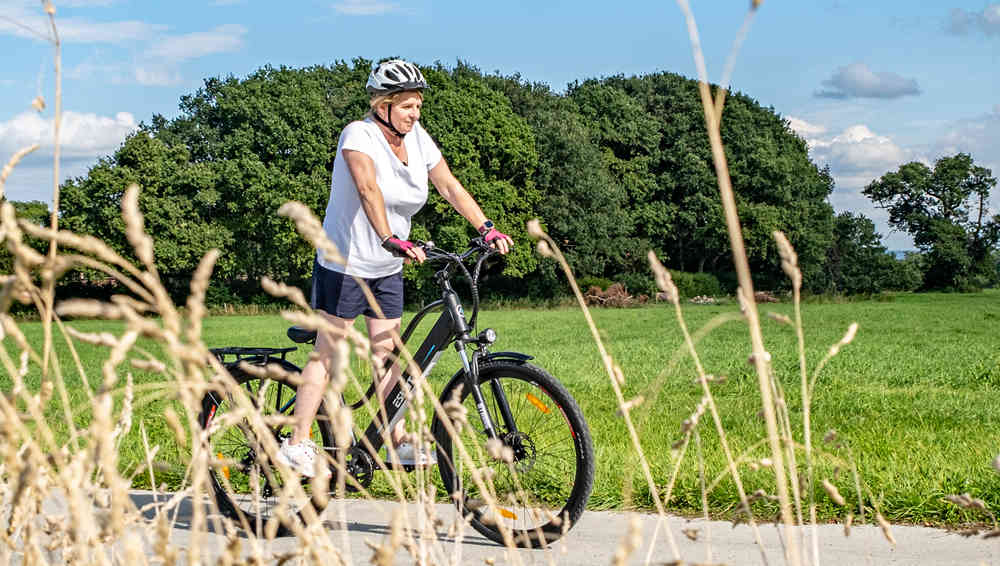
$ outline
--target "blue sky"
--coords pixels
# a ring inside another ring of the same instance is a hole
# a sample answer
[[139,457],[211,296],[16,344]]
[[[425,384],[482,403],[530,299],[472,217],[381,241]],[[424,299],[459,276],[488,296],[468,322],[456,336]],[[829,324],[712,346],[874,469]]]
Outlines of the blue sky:
[[[172,1],[66,0],[54,2],[63,45],[64,91],[63,176],[81,175],[101,156],[112,153],[130,131],[156,113],[175,117],[180,96],[195,91],[206,76],[245,75],[266,64],[304,66],[362,57],[376,59],[394,54],[424,64],[465,60],[486,72],[517,73],[561,91],[573,80],[610,75],[668,71],[697,76],[682,12],[675,2],[643,0],[612,3],[583,1],[481,2],[434,0],[346,0],[286,2],[243,0]],[[838,185],[830,200],[837,210],[861,211],[874,219],[891,249],[909,248],[908,236],[890,231],[882,214],[859,191],[867,182],[913,159],[928,162],[964,150],[1000,176],[1000,3],[978,0],[947,2],[817,0],[812,2],[764,0],[741,48],[730,84],[785,117],[810,144],[813,160],[830,166]],[[20,147],[38,141],[44,147],[26,159],[7,182],[6,194],[11,200],[51,200],[51,128],[54,79],[51,47],[37,35],[46,35],[46,22],[39,0],[0,0],[0,52],[5,53],[0,80],[0,152],[3,162]],[[711,80],[718,81],[750,2],[692,1]],[[40,94],[50,105],[40,113],[32,109],[31,101]]]

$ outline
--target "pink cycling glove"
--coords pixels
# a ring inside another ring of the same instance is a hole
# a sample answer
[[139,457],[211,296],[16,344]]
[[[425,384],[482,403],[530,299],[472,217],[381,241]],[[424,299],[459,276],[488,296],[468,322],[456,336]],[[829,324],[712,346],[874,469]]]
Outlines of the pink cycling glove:
[[484,241],[489,244],[498,239],[510,239],[507,235],[502,233],[495,228],[490,228],[488,232],[484,236]]
[[411,249],[415,247],[414,243],[410,241],[400,239],[394,235],[391,235],[382,242],[382,247],[394,255],[400,257],[409,258],[407,252]]

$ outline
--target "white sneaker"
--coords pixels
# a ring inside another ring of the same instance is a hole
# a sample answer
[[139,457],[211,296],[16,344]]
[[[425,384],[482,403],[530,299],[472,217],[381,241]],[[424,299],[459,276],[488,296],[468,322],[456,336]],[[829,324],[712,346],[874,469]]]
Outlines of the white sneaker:
[[[311,439],[306,439],[294,445],[290,443],[290,439],[286,437],[283,439],[275,458],[278,462],[287,466],[300,475],[311,478],[315,475],[316,457],[317,459],[318,449],[315,443]],[[327,466],[323,466],[324,473],[328,476],[333,475]]]
[[413,444],[404,442],[395,447],[395,453],[396,459],[393,459],[391,451],[387,460],[391,465],[396,466],[430,467],[437,464],[436,455],[436,451],[425,445],[423,449],[418,453]]

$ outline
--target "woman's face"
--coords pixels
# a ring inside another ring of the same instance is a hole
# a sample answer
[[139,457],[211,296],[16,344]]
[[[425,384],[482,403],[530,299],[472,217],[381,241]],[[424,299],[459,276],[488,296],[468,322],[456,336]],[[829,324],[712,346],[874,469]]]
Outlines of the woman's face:
[[405,134],[411,131],[414,125],[420,118],[422,103],[422,99],[419,93],[415,92],[404,92],[397,97],[391,106],[391,124],[401,133]]

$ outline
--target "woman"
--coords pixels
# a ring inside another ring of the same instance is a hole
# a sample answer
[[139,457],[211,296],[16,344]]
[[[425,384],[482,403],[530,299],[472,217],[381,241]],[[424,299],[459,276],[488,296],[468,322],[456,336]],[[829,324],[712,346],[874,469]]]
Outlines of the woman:
[[[336,341],[342,340],[358,315],[364,314],[374,360],[373,375],[379,377],[378,396],[381,403],[400,377],[400,369],[396,363],[385,376],[380,376],[385,360],[393,349],[393,336],[398,336],[403,306],[403,261],[424,262],[425,252],[408,240],[411,219],[426,202],[429,178],[439,193],[501,253],[506,254],[513,244],[509,236],[499,232],[452,173],[438,148],[419,122],[424,89],[429,88],[419,68],[403,60],[388,60],[374,67],[366,86],[372,111],[364,119],[347,125],[340,136],[333,171],[331,192],[323,227],[346,260],[342,265],[317,257],[312,294],[313,307],[340,332],[333,337],[321,332],[316,340],[315,356],[304,366],[296,403],[293,437],[283,440],[277,459],[304,476],[314,476],[317,448],[308,435],[328,380],[327,369]],[[416,453],[412,445],[403,441],[405,430],[401,419],[390,433],[399,464],[421,466],[434,464],[434,452]],[[372,291],[382,316],[369,305],[354,277],[361,278]]]

